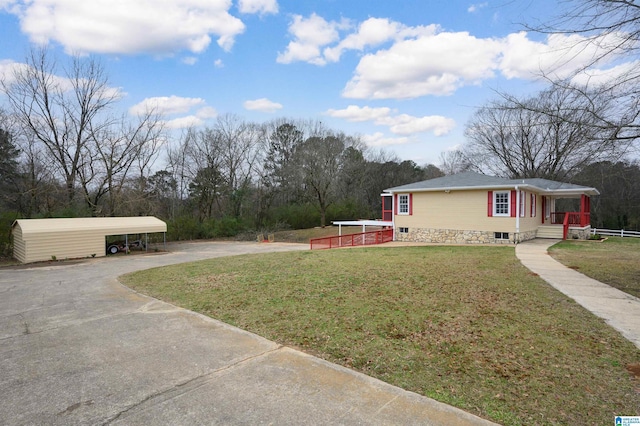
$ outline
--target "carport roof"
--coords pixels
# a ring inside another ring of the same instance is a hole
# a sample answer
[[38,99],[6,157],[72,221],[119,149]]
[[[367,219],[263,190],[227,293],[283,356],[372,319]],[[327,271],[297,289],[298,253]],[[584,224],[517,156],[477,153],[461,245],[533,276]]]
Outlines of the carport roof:
[[139,217],[101,217],[79,218],[58,218],[36,219],[19,219],[14,222],[13,226],[19,225],[23,235],[41,233],[53,233],[75,231],[94,231],[106,235],[118,235],[144,233],[167,232],[167,226],[165,222],[153,216],[141,216]]

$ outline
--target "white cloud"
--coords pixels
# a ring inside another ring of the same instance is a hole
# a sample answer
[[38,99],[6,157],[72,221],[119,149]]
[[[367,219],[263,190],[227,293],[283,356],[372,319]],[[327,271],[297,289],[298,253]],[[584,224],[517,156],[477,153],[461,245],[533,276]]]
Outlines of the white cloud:
[[421,36],[415,39],[402,40],[394,44],[391,48],[367,55],[362,58],[356,69],[354,77],[348,82],[342,95],[349,98],[368,99],[385,99],[389,98],[402,99],[414,98],[427,95],[450,95],[463,85],[480,84],[482,80],[493,77],[497,65],[496,58],[501,53],[502,43],[492,39],[479,39],[464,32],[453,33],[443,32],[437,34]]
[[423,34],[432,34],[439,28],[435,25],[412,27],[408,27],[402,24],[386,19],[374,18],[370,18],[359,25],[357,32],[350,34],[340,42],[337,46],[325,48],[323,52],[326,60],[333,62],[338,62],[344,50],[356,50],[361,51],[367,47],[373,47],[382,44],[391,40],[398,40]]
[[186,114],[199,106],[204,104],[204,100],[197,98],[181,98],[177,96],[149,98],[132,107],[128,113],[135,114],[142,113],[148,110],[145,108],[156,108],[155,112],[164,117],[164,126],[169,129],[184,129],[190,127],[196,127],[204,125],[207,119],[218,117],[218,113],[213,107],[205,106],[197,109],[195,113],[189,114],[181,117],[167,118],[167,116]]
[[218,59],[214,61],[214,66],[217,68],[223,68],[224,66],[224,64],[222,60],[220,59]]
[[207,106],[204,99],[173,96],[168,97],[158,97],[148,98],[133,106],[129,110],[130,115],[141,115],[150,112],[154,112],[164,118],[164,123],[167,128],[176,129],[199,126],[203,125],[207,119],[216,118],[218,114],[214,107]]
[[173,129],[179,129],[193,127],[197,127],[203,125],[204,121],[200,118],[191,114],[190,116],[181,117],[165,121],[164,124],[166,128]]
[[405,114],[390,117],[384,122],[394,134],[403,135],[410,135],[423,132],[431,132],[436,136],[442,136],[448,134],[455,126],[455,120],[438,115],[430,116],[416,117]]
[[340,39],[338,29],[348,28],[348,21],[337,22],[333,21],[329,22],[314,13],[309,18],[305,18],[300,15],[294,15],[293,20],[289,27],[289,31],[295,39],[289,43],[284,53],[278,53],[277,62],[286,64],[298,61],[302,61],[309,62],[316,65],[324,65],[327,61],[321,56],[320,48]]
[[218,112],[215,108],[208,106],[204,106],[206,107],[201,108],[197,111],[196,116],[201,119],[205,119],[214,118],[218,116]]
[[204,100],[200,98],[192,98],[173,96],[167,97],[157,97],[147,98],[130,108],[129,112],[133,115],[139,115],[144,114],[149,111],[153,111],[158,114],[163,115],[170,115],[187,113],[193,108],[205,104]]
[[[24,63],[15,62],[11,60],[0,60],[0,79],[7,85],[11,85],[15,80],[15,73],[20,73],[29,71],[30,66]],[[49,81],[51,85],[64,92],[72,91],[74,86],[71,80],[63,76],[49,74],[50,78]],[[127,94],[121,89],[123,88],[107,86],[102,88],[101,96],[105,99],[111,99],[116,100],[120,99]]]
[[488,6],[488,2],[484,2],[484,3],[473,4],[468,7],[467,12],[472,13],[479,11],[479,10]]
[[239,0],[238,7],[240,12],[250,14],[258,13],[263,14],[278,14],[278,4],[276,0]]
[[352,122],[372,121],[377,125],[387,126],[391,132],[397,135],[408,136],[418,133],[431,132],[436,136],[442,136],[448,134],[455,126],[455,120],[438,115],[430,116],[417,117],[406,114],[392,115],[391,109],[385,107],[381,108],[361,107],[350,105],[346,109],[338,110],[331,109],[326,112],[327,115],[338,118],[342,118]]
[[[362,99],[408,99],[426,96],[448,96],[465,86],[480,85],[485,81],[501,75],[509,79],[539,79],[543,73],[549,76],[565,78],[584,67],[590,66],[607,48],[621,42],[622,37],[614,34],[589,43],[580,35],[549,35],[545,41],[532,41],[525,32],[514,33],[502,38],[478,38],[466,32],[446,32],[436,25],[410,27],[387,19],[369,18],[354,28],[348,21],[330,22],[313,13],[308,19],[296,14],[288,29],[293,36],[284,53],[279,53],[277,61],[283,63],[302,61],[317,65],[325,65],[329,62],[337,62],[347,50],[370,51],[362,56],[351,79],[345,86],[342,93],[345,98]],[[468,11],[473,12],[488,6],[488,2],[471,4]],[[340,32],[351,31],[342,37]]]
[[[525,32],[519,32],[507,36],[504,42],[505,46],[499,66],[503,75],[508,78],[535,79],[542,73],[550,74],[554,77],[565,78],[579,70],[590,65],[613,45],[619,45],[622,41],[622,37],[614,34],[595,40],[587,40],[584,36],[576,35],[553,34],[548,36],[544,43],[530,40]],[[610,60],[616,59],[611,56]]]
[[363,140],[368,146],[375,147],[389,146],[406,144],[406,143],[410,142],[409,138],[404,137],[398,138],[391,138],[385,137],[381,132],[377,132],[372,135],[363,135],[362,138]]
[[151,53],[165,55],[185,50],[197,53],[204,51],[210,44],[212,35],[217,37],[217,44],[226,51],[230,50],[236,36],[244,31],[244,23],[228,13],[232,2],[228,0],[152,0],[122,1],[102,0],[82,1],[54,0],[19,0],[9,11],[19,16],[22,31],[27,34],[33,42],[40,44],[55,41],[63,45],[68,53]]
[[259,111],[263,112],[272,113],[283,108],[283,106],[279,103],[274,102],[269,100],[265,98],[259,98],[261,99],[251,100],[245,101],[243,105],[245,109]]
[[[610,47],[620,43],[623,37],[615,34],[589,41],[579,35],[550,35],[543,41],[532,41],[526,32],[513,33],[502,39],[488,38],[477,38],[466,32],[438,32],[438,27],[423,28],[416,35],[396,40],[392,46],[366,55],[361,58],[352,78],[346,85],[342,93],[344,97],[359,99],[407,99],[430,95],[435,96],[451,95],[461,87],[481,84],[485,80],[493,78],[499,73],[509,79],[514,78],[536,80],[543,74],[556,78],[565,78],[586,67],[593,67],[596,60]],[[339,58],[340,48],[348,37],[338,47],[325,49],[330,58]],[[608,61],[619,59],[612,57]],[[405,35],[410,30],[404,29]]]
[[338,110],[331,109],[327,111],[327,114],[333,117],[346,119],[348,121],[355,122],[372,121],[376,121],[384,119],[390,115],[391,109],[386,107],[378,108],[372,108],[367,106],[363,107],[359,107],[354,105],[350,105],[346,109]]
[[[421,35],[433,34],[439,27],[436,25],[409,27],[403,24],[384,18],[370,18],[362,22],[356,30],[340,41],[340,31],[351,30],[353,26],[349,20],[335,21],[328,21],[314,13],[307,18],[295,14],[289,28],[289,33],[293,35],[293,40],[288,45],[284,53],[278,53],[277,63],[289,63],[299,61],[311,63],[317,65],[324,65],[328,62],[338,62],[345,50],[356,50],[361,51],[367,48],[378,46],[393,40],[400,40]],[[336,45],[330,45],[339,41]]]
[[19,63],[11,60],[0,60],[0,80],[4,82],[9,85],[14,81],[14,75],[15,73],[27,68],[27,65],[23,63]]
[[187,65],[193,65],[198,62],[198,58],[193,56],[189,56],[182,59],[182,62]]
[[585,71],[579,73],[573,77],[572,81],[577,84],[585,86],[597,86],[627,77],[632,73],[637,76],[640,68],[640,60],[625,63],[605,69],[600,68],[592,69]]

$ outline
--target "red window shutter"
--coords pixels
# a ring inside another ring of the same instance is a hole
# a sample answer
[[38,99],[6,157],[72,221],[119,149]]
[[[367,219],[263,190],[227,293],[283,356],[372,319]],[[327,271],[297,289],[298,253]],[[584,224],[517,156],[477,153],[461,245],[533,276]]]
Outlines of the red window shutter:
[[409,197],[408,203],[409,201],[409,207],[408,205],[409,211],[409,215],[412,215],[412,207],[413,195],[414,194],[410,193],[408,199]]
[[398,194],[394,194],[394,214],[397,215],[398,213],[399,204],[398,203]]
[[546,198],[545,196],[541,196],[541,198],[542,204],[541,202],[542,210],[541,219],[541,223],[544,224],[546,212]]
[[512,217],[516,217],[517,213],[517,210],[519,206],[517,206],[516,199],[516,191],[514,190],[512,190],[510,194],[510,198],[511,212],[510,216]]
[[488,217],[492,217],[493,215],[493,191],[488,191]]

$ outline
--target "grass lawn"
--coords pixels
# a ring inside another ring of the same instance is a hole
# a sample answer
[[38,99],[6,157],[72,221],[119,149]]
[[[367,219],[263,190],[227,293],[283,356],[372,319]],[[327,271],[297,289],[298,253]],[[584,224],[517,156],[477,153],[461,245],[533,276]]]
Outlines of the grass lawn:
[[[275,241],[280,242],[303,243],[309,243],[310,239],[328,237],[333,236],[337,236],[339,232],[339,227],[329,225],[324,228],[315,228],[296,230],[288,230],[275,232],[274,235]],[[344,226],[342,229],[342,234],[345,235],[360,233],[362,232],[362,226]],[[381,227],[373,227],[369,226],[366,231],[372,231],[382,229]]]
[[631,238],[610,237],[603,241],[578,241],[566,240],[551,247],[549,251],[554,258],[565,265],[601,282],[605,283],[634,296],[640,297],[640,238]]
[[141,292],[243,328],[280,343],[288,345],[506,425],[580,424],[599,425],[612,424],[615,415],[640,415],[640,381],[629,373],[625,367],[640,362],[640,351],[603,322],[529,272],[516,259],[513,247],[376,247],[325,251],[280,253],[222,258],[143,271],[121,277],[125,284]]

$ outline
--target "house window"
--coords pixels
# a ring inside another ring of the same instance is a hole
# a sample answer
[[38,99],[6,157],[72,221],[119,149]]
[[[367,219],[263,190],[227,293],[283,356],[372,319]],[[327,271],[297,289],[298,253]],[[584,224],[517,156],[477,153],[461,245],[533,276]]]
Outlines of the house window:
[[509,240],[509,233],[503,232],[495,232],[494,234],[494,238],[497,240]]
[[409,232],[409,228],[407,227],[399,227],[398,230],[399,233],[407,233]]
[[510,191],[495,191],[493,194],[494,198],[493,203],[493,216],[510,216]]
[[520,197],[519,204],[520,202],[519,209],[519,213],[520,217],[525,217],[526,213],[524,212],[526,211],[525,208],[526,202],[525,204],[526,199],[525,195],[526,195],[524,191],[520,191]]
[[536,201],[537,199],[536,194],[531,193],[533,194],[530,194],[531,201],[530,202],[530,216],[532,217],[536,217],[536,209],[537,211]]
[[398,214],[401,215],[409,215],[410,210],[409,205],[409,195],[407,194],[402,194],[398,196]]
[[545,201],[543,204],[545,207],[544,212],[545,218],[550,218],[551,212],[551,200],[549,197],[545,197]]

